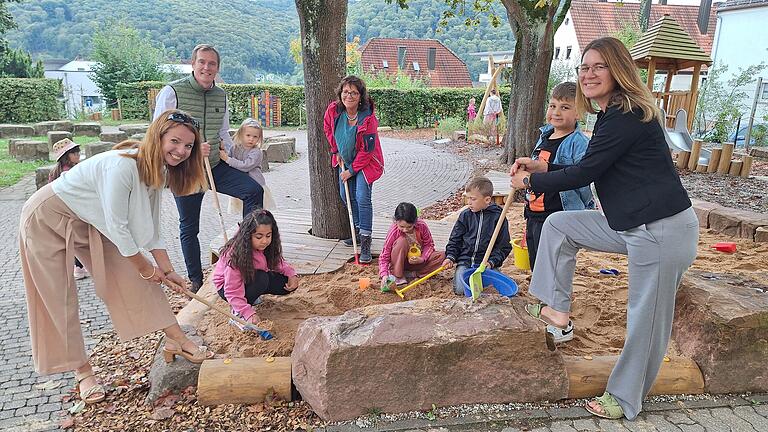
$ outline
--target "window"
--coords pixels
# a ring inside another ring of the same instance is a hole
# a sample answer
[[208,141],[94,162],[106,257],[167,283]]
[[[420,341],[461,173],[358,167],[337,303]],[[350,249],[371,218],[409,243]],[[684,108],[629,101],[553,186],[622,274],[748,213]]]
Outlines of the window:
[[406,47],[404,46],[399,46],[398,49],[398,65],[401,70],[404,70],[406,67]]
[[432,47],[428,49],[428,70],[435,70],[436,56],[436,48]]
[[414,71],[419,72],[420,70],[420,66],[418,62],[413,62],[413,67]]
[[561,48],[557,47],[555,49],[554,59],[558,59],[560,55],[560,49]]
[[768,100],[768,83],[763,83],[762,85],[761,94],[760,98],[764,100]]
[[387,60],[382,60],[382,67],[386,69],[387,68],[389,67],[388,62]]
[[565,59],[567,60],[571,58],[572,48],[573,47],[569,46],[566,48]]

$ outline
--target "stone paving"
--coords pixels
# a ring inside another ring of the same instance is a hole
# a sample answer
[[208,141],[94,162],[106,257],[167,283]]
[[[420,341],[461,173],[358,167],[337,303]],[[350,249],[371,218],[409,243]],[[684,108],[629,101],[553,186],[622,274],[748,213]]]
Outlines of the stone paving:
[[[0,191],[0,285],[5,289],[0,304],[0,431],[38,431],[57,430],[60,411],[69,407],[70,403],[62,403],[61,398],[73,384],[72,374],[39,376],[32,370],[24,292],[18,258],[18,220],[23,203],[34,190],[34,176],[27,176],[17,184]],[[758,395],[748,399],[733,397],[711,401],[695,401],[682,406],[670,404],[646,404],[645,411],[636,422],[595,420],[582,408],[551,410],[544,409],[492,416],[471,415],[456,419],[402,421],[380,426],[375,430],[445,431],[497,431],[512,432],[520,430],[553,431],[768,431],[768,396]],[[425,145],[394,139],[381,139],[385,155],[386,174],[375,184],[373,193],[374,209],[377,215],[390,216],[397,203],[407,200],[420,207],[448,197],[465,183],[471,172],[471,164],[453,155],[437,151]],[[285,164],[271,164],[271,171],[264,174],[280,208],[309,208],[306,134],[301,132],[286,132],[297,139],[298,160]],[[88,350],[97,343],[99,335],[112,330],[105,308],[95,294],[91,279],[78,281],[81,321]],[[162,234],[175,267],[183,272],[184,266],[178,242],[178,216],[172,196],[166,192],[163,203]],[[211,195],[207,193],[202,211],[200,236],[203,264],[208,262],[207,246],[220,230]],[[240,216],[225,213],[226,224],[235,225]],[[339,426],[327,430],[345,431],[362,430],[354,426]]]

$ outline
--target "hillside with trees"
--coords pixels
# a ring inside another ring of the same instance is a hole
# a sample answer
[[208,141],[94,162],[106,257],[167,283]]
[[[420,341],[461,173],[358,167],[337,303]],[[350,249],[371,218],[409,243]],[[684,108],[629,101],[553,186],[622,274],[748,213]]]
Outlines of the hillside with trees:
[[[218,46],[223,54],[222,76],[226,82],[243,83],[259,81],[269,74],[270,81],[286,81],[301,74],[289,53],[289,42],[300,34],[294,0],[210,0],[203,2],[189,2],[170,0],[24,0],[20,3],[9,3],[9,9],[19,27],[5,34],[12,48],[24,48],[36,59],[55,58],[91,58],[93,49],[92,36],[99,31],[119,25],[135,28],[156,47],[165,52],[169,61],[189,59],[194,44],[204,41]],[[482,15],[478,26],[469,29],[463,25],[465,17],[454,17],[442,31],[438,24],[446,7],[443,0],[409,0],[409,9],[401,9],[395,4],[388,4],[383,0],[350,1],[347,28],[348,41],[359,35],[362,43],[372,37],[434,38],[442,41],[467,63],[474,78],[486,68],[478,59],[469,55],[470,51],[511,50],[515,42],[506,21],[494,29]]]

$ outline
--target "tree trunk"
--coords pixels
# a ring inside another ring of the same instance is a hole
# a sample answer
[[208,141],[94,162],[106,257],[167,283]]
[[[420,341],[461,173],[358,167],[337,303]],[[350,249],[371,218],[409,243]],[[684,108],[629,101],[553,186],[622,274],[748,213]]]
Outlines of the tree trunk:
[[521,0],[501,0],[507,11],[509,21],[516,38],[516,42],[512,70],[510,76],[511,90],[503,152],[501,158],[502,162],[511,163],[518,157],[530,156],[539,134],[539,128],[545,120],[545,111],[547,84],[554,51],[554,33],[562,21],[570,5],[570,0],[564,0],[550,4],[542,8],[535,8],[535,1]]
[[297,10],[300,21],[307,118],[308,150],[312,223],[312,235],[325,238],[347,238],[350,233],[347,212],[339,196],[339,182],[337,172],[331,165],[329,146],[323,130],[323,116],[329,102],[335,98],[334,89],[345,75],[345,48],[347,5],[347,0],[295,0]]

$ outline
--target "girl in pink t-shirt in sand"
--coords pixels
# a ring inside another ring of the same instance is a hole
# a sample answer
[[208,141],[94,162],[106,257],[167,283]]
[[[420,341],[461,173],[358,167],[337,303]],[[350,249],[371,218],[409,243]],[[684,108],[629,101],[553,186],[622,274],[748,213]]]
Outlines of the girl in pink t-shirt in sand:
[[273,215],[267,210],[257,209],[244,218],[235,236],[226,243],[222,249],[221,256],[214,269],[213,282],[220,296],[230,304],[233,313],[254,324],[260,321],[252,306],[261,302],[260,296],[264,294],[287,295],[299,287],[299,280],[295,270],[283,259],[279,231]]

